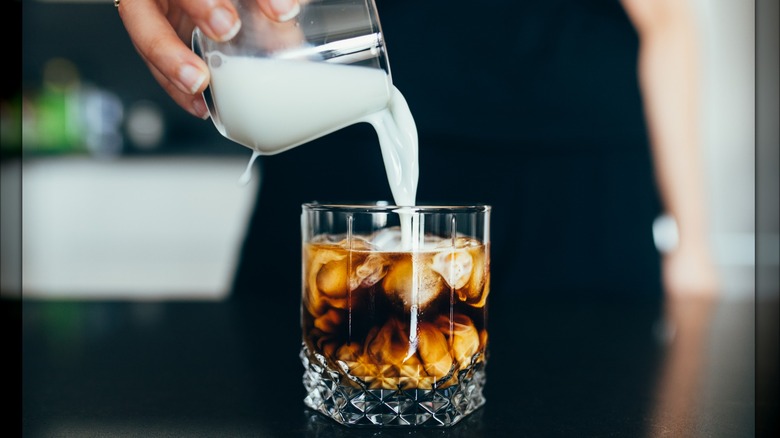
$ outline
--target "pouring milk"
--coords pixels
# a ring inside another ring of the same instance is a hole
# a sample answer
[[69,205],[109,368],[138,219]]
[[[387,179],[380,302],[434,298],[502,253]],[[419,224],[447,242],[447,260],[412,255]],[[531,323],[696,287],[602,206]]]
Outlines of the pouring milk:
[[[372,125],[377,134],[390,188],[396,205],[410,207],[415,205],[419,170],[418,161],[418,140],[416,126],[405,98],[390,82],[385,70],[321,62],[308,62],[225,55],[214,51],[209,56],[213,66],[213,60],[218,59],[219,65],[211,69],[212,94],[219,121],[215,124],[223,135],[253,150],[248,166],[241,178],[242,183],[248,182],[252,164],[257,156],[276,154],[355,123],[366,122]],[[419,240],[419,216],[404,212],[401,217],[403,247],[409,249]]]

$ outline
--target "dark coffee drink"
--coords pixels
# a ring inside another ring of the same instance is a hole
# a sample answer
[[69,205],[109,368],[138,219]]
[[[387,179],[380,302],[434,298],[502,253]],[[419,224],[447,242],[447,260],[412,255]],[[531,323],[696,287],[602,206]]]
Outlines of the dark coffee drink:
[[489,293],[490,275],[489,253],[485,244],[470,236],[445,239],[427,237],[424,244],[412,251],[381,250],[375,243],[378,236],[316,236],[303,247],[303,269],[302,325],[305,349],[331,370],[338,370],[337,384],[363,389],[414,390],[444,389],[467,379],[484,366],[487,340],[486,317],[486,300]]

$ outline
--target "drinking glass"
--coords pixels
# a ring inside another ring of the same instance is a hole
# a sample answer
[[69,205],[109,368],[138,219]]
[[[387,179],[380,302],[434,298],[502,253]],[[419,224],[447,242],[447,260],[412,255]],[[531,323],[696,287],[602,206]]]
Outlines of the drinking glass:
[[192,36],[192,49],[207,62],[211,78],[204,95],[212,121],[222,135],[263,155],[276,154],[363,120],[387,107],[392,93],[390,70],[382,32],[374,0],[310,0],[302,2],[299,16],[287,22],[276,22],[264,15],[254,0],[232,0],[242,21],[242,27],[235,37],[225,42],[213,41],[196,28]]
[[359,426],[408,426],[439,427],[453,425],[486,403],[483,392],[487,354],[487,302],[490,286],[490,244],[489,231],[490,205],[476,205],[397,207],[386,203],[364,204],[337,204],[309,203],[302,206],[302,298],[301,303],[303,382],[308,394],[304,401],[307,406],[344,425]]

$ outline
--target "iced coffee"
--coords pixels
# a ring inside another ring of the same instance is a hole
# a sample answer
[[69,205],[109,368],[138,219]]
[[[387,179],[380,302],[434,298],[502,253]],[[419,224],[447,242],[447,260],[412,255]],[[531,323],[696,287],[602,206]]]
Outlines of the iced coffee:
[[305,249],[303,332],[307,347],[322,354],[329,366],[341,371],[340,384],[373,389],[421,389],[444,388],[455,383],[462,377],[469,377],[476,365],[484,361],[487,333],[485,325],[485,304],[489,287],[489,267],[484,244],[471,238],[460,238],[455,242],[443,241],[419,252],[384,252],[373,249],[368,236],[353,238],[351,244],[346,240],[334,242],[326,237],[308,244]]
[[400,245],[402,231],[396,226],[369,233],[319,234],[306,239],[302,250],[303,276],[302,311],[304,382],[309,392],[306,402],[310,407],[327,413],[343,423],[441,425],[451,424],[483,404],[482,391],[487,348],[487,300],[490,288],[489,242],[454,232],[451,236],[423,235],[413,250]]

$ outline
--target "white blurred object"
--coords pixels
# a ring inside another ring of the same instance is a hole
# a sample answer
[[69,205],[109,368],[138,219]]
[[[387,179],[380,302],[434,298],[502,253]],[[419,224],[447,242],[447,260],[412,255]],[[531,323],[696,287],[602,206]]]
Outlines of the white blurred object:
[[258,184],[237,187],[236,182],[245,164],[243,158],[205,157],[150,158],[95,160],[87,156],[25,160],[23,170],[23,195],[22,277],[24,298],[74,297],[83,298],[160,299],[218,299],[227,295]]
[[158,148],[161,144],[165,133],[165,124],[162,112],[157,105],[149,101],[140,101],[133,104],[128,111],[126,123],[126,131],[129,138],[136,147],[143,150],[150,150]]
[[661,215],[654,220],[652,228],[653,233],[654,243],[659,252],[664,253],[669,253],[675,249],[679,242],[679,234],[676,220],[672,217],[668,215]]
[[755,2],[719,0],[697,0],[695,3],[699,17],[702,54],[701,78],[702,128],[701,132],[707,169],[708,202],[711,214],[710,232],[713,251],[723,284],[724,298],[753,299],[755,292],[755,51]]
[[82,106],[81,111],[84,141],[86,148],[95,158],[115,158],[122,154],[124,147],[124,140],[121,133],[121,129],[124,113],[124,108],[120,98],[112,92],[93,86],[85,86],[79,95]]

